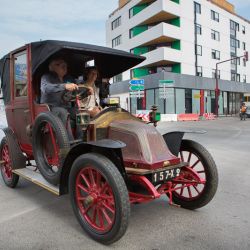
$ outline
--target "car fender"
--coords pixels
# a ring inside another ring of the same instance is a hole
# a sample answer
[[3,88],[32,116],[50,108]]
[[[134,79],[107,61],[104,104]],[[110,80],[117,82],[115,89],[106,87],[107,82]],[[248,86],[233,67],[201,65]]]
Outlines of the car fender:
[[3,131],[7,140],[10,150],[10,155],[13,167],[13,169],[18,169],[25,168],[26,166],[26,158],[23,154],[18,143],[18,141],[14,132],[10,127],[6,127],[0,129],[1,130]]
[[72,166],[74,162],[80,155],[93,152],[93,153],[97,153],[103,155],[112,161],[118,169],[126,182],[127,178],[127,176],[123,162],[122,151],[121,149],[126,146],[126,144],[120,141],[116,140],[107,139],[103,139],[101,140],[86,142],[82,142],[78,143],[72,147],[68,153],[63,165],[63,167],[60,180],[60,194],[64,194],[68,193],[68,177]]
[[202,130],[198,131],[188,130],[184,130],[182,131],[174,131],[168,132],[162,135],[169,149],[173,155],[178,156],[180,150],[181,144],[183,138],[185,133],[190,133],[203,134],[207,132]]

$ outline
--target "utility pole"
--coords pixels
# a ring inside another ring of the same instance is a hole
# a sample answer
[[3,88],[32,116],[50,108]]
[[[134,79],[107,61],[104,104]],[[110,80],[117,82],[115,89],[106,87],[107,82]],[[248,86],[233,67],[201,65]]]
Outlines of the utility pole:
[[242,58],[246,61],[248,61],[248,51],[246,51],[243,56],[234,57],[230,59],[216,63],[216,69],[215,76],[216,80],[215,95],[215,111],[217,118],[219,113],[218,111],[219,109],[219,104],[218,104],[220,93],[219,85],[218,70],[218,65],[229,61],[235,60],[241,58]]

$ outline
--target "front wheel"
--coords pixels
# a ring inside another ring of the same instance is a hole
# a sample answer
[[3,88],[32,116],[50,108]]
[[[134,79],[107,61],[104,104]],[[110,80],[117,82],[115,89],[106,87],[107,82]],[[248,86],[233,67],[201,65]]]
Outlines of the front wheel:
[[173,200],[176,204],[180,205],[185,208],[190,209],[196,209],[204,206],[210,202],[214,196],[216,192],[218,184],[218,177],[217,168],[215,163],[212,157],[208,151],[204,147],[198,143],[191,140],[182,140],[180,151],[180,157],[183,162],[187,162],[190,164],[188,166],[183,168],[180,175],[177,179],[173,180],[173,186],[176,190],[172,194]]
[[115,165],[107,158],[101,155],[93,153],[88,153],[77,158],[72,167],[69,178],[69,189],[72,206],[75,214],[82,228],[94,239],[105,244],[110,244],[120,239],[126,231],[130,213],[130,206],[128,192],[124,180]]

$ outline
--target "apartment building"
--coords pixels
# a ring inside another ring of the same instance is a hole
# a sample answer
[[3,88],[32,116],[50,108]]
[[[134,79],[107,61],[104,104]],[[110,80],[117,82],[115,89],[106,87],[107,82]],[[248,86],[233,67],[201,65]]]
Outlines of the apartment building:
[[[114,77],[111,89],[112,94],[121,96],[122,106],[134,112],[138,109],[149,109],[152,104],[157,104],[162,113],[200,113],[215,112],[215,75],[216,63],[245,54],[250,48],[250,21],[236,14],[234,6],[225,0],[119,0],[119,6],[109,17],[106,23],[106,46],[127,51],[139,55],[145,56],[146,60],[131,70]],[[244,93],[250,92],[250,63],[241,58],[227,62],[218,65],[218,73],[220,94],[219,99],[219,114],[233,114],[238,112],[240,103],[243,98]],[[145,98],[129,98],[128,80],[132,78],[141,78],[145,80]],[[167,90],[166,98],[160,98],[159,80],[169,80],[174,83]]]

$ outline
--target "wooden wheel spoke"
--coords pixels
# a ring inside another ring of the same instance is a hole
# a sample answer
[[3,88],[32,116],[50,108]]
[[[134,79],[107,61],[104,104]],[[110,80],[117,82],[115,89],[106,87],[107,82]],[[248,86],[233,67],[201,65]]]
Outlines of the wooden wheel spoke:
[[189,197],[192,198],[192,194],[190,186],[187,187],[188,191]]
[[94,224],[95,223],[96,225],[97,212],[97,208],[98,207],[94,206],[93,211],[93,216],[92,220]]
[[201,161],[199,159],[190,167],[193,168]]
[[93,171],[94,170],[89,168],[88,171],[89,176],[91,184],[91,186],[94,186],[96,184],[95,181]]
[[98,208],[97,212],[97,216],[99,220],[100,227],[103,228],[104,225],[103,216],[102,216],[100,208]]
[[105,193],[107,188],[108,188],[108,184],[106,181],[105,183],[102,187],[100,191],[101,194],[104,194]]
[[184,162],[184,160],[183,151],[180,151],[181,161]]
[[[182,196],[183,195],[184,187],[181,188],[180,196]],[[182,184],[182,186],[183,186],[183,185]]]
[[190,151],[189,154],[187,162],[191,163],[190,162],[192,154]]
[[115,211],[110,205],[105,202],[103,202],[103,206],[113,214],[115,213]]
[[197,193],[200,194],[200,192],[196,186],[193,186]]
[[112,220],[107,213],[105,209],[106,208],[102,208],[101,210],[103,215],[104,215],[104,217],[110,226],[111,223],[112,225]]
[[82,185],[80,184],[78,184],[77,187],[79,188],[83,191],[87,193],[89,193],[89,190]]
[[81,177],[84,181],[88,187],[89,188],[90,188],[90,184],[86,176],[84,175],[86,174],[81,174]]
[[97,188],[100,188],[101,186],[101,176],[99,172],[96,172],[96,184]]

